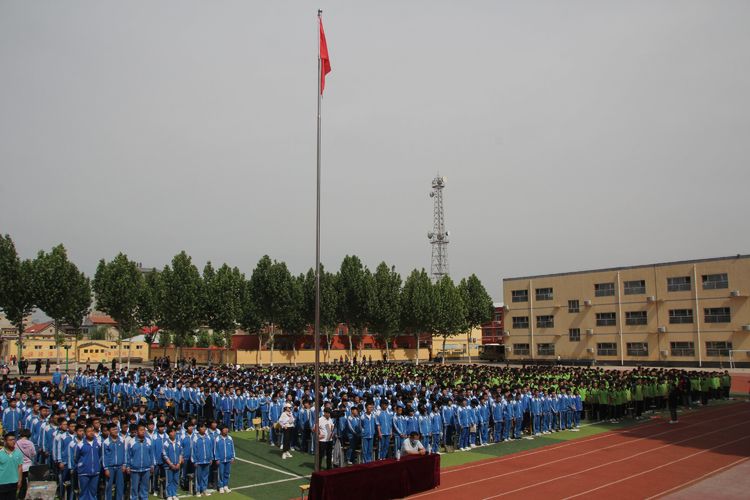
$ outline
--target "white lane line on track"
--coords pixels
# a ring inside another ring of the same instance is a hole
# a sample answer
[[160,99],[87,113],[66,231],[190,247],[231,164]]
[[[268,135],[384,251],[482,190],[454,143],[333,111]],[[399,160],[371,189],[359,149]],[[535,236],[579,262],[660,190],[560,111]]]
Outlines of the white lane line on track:
[[[735,412],[728,415],[723,415],[713,419],[701,420],[694,424],[677,428],[672,428],[669,430],[632,440],[578,454],[568,456],[555,460],[523,469],[486,477],[481,479],[463,483],[456,485],[415,495],[409,498],[417,498],[454,489],[481,482],[531,470],[564,461],[595,453],[603,450],[634,443],[642,440],[649,439],[672,432],[723,419],[729,417],[745,414],[750,412]],[[516,458],[522,458],[531,454],[518,455]],[[513,457],[508,457],[509,461]],[[721,430],[727,429],[723,427]]]
[[[750,439],[750,435],[749,435],[703,450],[665,463],[658,466],[652,467],[645,471],[629,475],[627,477],[614,481],[605,484],[565,498],[564,500],[566,500],[590,493],[607,487],[648,473],[674,464],[696,456],[743,440]],[[747,460],[749,457],[746,457],[740,460]],[[684,487],[684,485],[680,485],[680,487]]]
[[[592,467],[549,479],[541,482],[504,492],[500,494],[484,498],[483,500],[487,500],[503,496],[521,491],[562,479],[578,475],[613,464],[623,462],[645,454],[649,453],[678,444],[727,430],[736,427],[746,425],[745,421],[737,424],[694,436],[678,441],[670,443],[637,453],[624,458],[602,463]],[[749,436],[740,439],[750,438]],[[523,470],[515,472],[525,472]]]

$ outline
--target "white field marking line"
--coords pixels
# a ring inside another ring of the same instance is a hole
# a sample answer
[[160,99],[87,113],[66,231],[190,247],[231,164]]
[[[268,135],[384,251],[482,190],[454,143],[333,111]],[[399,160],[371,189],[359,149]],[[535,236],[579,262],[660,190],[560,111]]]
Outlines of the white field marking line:
[[[263,486],[284,482],[299,480],[305,479],[311,476],[301,476],[297,478],[288,478],[272,481],[261,483],[254,484],[250,485],[245,485],[237,487],[231,488],[232,491],[236,490],[245,489]],[[188,498],[195,497],[192,495],[188,495],[184,494],[177,497],[180,498]],[[212,492],[216,492],[216,490],[211,490]]]
[[[602,463],[592,467],[549,479],[535,484],[529,485],[509,491],[504,492],[500,494],[484,498],[483,500],[488,500],[514,493],[562,479],[574,476],[613,464],[618,463],[632,459],[636,457],[678,444],[696,439],[727,430],[738,426],[747,425],[745,421],[737,424],[712,431],[671,443],[670,443],[637,453],[624,458]],[[749,435],[741,439],[747,439]]]
[[249,485],[239,486],[240,487],[231,488],[232,491],[251,488],[268,485],[284,482],[299,480],[303,480],[308,478],[311,476],[301,476],[297,478],[289,478],[272,481],[261,483]]
[[690,428],[704,423],[711,422],[732,416],[750,413],[750,412],[737,412],[729,415],[725,415],[712,419],[701,421],[691,425],[678,428],[673,428],[669,430],[632,440],[574,455],[570,455],[566,457],[523,469],[490,476],[480,479],[440,489],[427,492],[412,496],[411,498],[416,498],[446,491],[481,482],[518,473],[526,472],[538,468],[567,460],[576,458],[607,449],[634,443],[645,439],[649,439],[669,433],[677,430]]
[[[586,438],[572,440],[566,443],[553,444],[527,453],[523,452],[515,453],[510,456],[503,457],[495,459],[483,460],[482,462],[458,468],[451,468],[450,470],[442,471],[441,474],[447,474],[485,466],[516,459],[556,450],[570,446],[583,444],[600,439],[613,436],[617,436],[618,432],[629,428],[644,429],[656,425],[661,425],[664,421],[657,421],[655,422],[646,422],[639,425],[606,431],[600,434]],[[595,423],[583,424],[588,426],[603,423],[605,422],[597,422]],[[687,415],[699,415],[696,413],[691,413]],[[716,408],[720,410],[725,408]]]
[[298,479],[304,477],[299,475],[286,471],[279,469],[266,465],[248,460],[240,458],[235,455],[235,459],[242,462],[254,465],[271,470],[286,475],[292,476]]
[[[602,489],[615,484],[649,473],[655,470],[663,468],[696,456],[743,440],[750,439],[750,435],[749,435],[701,451],[667,462],[658,466],[652,467],[645,471],[630,475],[624,478],[604,484],[600,486],[565,498],[565,500],[573,498]],[[741,460],[747,460],[747,456]],[[678,487],[683,487],[686,485],[681,485]]]
[[701,481],[709,476],[716,474],[724,470],[732,467],[750,459],[750,457],[744,457],[724,466],[709,472],[697,478],[691,480],[687,482],[674,487],[663,491],[645,499],[646,500],[652,500],[670,493],[674,491],[683,489],[689,486]]

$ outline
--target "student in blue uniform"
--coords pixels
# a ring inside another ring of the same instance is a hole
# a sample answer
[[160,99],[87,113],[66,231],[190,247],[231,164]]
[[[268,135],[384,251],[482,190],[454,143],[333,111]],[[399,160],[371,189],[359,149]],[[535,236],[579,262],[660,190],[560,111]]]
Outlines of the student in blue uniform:
[[583,403],[578,389],[575,389],[573,397],[574,402],[573,423],[573,431],[578,431],[580,423],[581,413],[583,409]]
[[219,467],[218,472],[218,489],[219,493],[230,493],[229,483],[231,471],[231,466],[235,459],[235,449],[232,437],[228,435],[229,429],[226,425],[222,425],[221,430],[221,434],[216,439],[214,445],[214,457],[217,462]]
[[543,403],[538,390],[535,390],[533,396],[530,401],[530,420],[531,436],[537,436],[541,435],[543,414],[542,407]]
[[418,409],[420,413],[418,417],[418,421],[420,437],[421,440],[428,450],[430,445],[429,440],[432,432],[431,425],[431,416],[427,412],[426,406],[422,406]]
[[473,411],[468,406],[468,400],[465,398],[460,401],[460,406],[456,412],[456,419],[458,423],[458,428],[460,429],[459,442],[458,447],[459,451],[464,451],[469,449],[470,413]]
[[127,447],[125,455],[125,461],[126,469],[130,476],[130,496],[131,500],[148,500],[150,480],[150,476],[153,471],[156,462],[153,441],[147,436],[146,427],[142,423],[137,425],[136,438],[130,441]]
[[396,406],[396,412],[393,419],[394,450],[395,457],[400,459],[401,448],[403,440],[407,437],[406,430],[406,421],[403,412],[403,408],[400,404]]
[[500,443],[503,439],[503,431],[504,411],[502,402],[503,402],[502,396],[498,395],[497,399],[493,400],[491,407],[491,412],[493,424],[493,439],[495,443]]
[[366,403],[365,412],[361,417],[362,423],[362,463],[370,463],[373,459],[373,442],[376,435],[376,418],[373,412],[373,404],[369,402]]
[[453,403],[452,399],[447,399],[441,409],[441,412],[443,424],[443,441],[447,451],[447,446],[453,446],[453,443],[456,426],[455,406]]
[[443,429],[442,415],[438,404],[435,404],[432,408],[432,412],[430,415],[431,420],[430,424],[431,428],[431,453],[439,453],[439,451]]
[[175,427],[170,427],[167,433],[167,439],[164,441],[162,451],[162,459],[166,472],[166,500],[178,500],[177,492],[179,480],[180,469],[183,463],[183,456],[181,443],[177,437],[177,433]]
[[12,432],[16,433],[21,427],[23,416],[23,411],[18,406],[17,399],[13,398],[9,400],[9,406],[3,410],[2,420],[3,432]]
[[359,413],[359,408],[354,405],[351,409],[351,415],[347,419],[347,432],[349,440],[349,447],[347,461],[351,466],[355,460],[355,450],[360,447],[362,436],[362,422]]
[[200,497],[206,494],[207,489],[210,464],[214,460],[213,453],[213,444],[210,438],[206,432],[206,426],[204,422],[201,422],[198,427],[198,433],[193,435],[191,442],[192,447],[191,454],[191,460],[195,466],[196,496]]
[[115,499],[122,499],[124,494],[125,451],[125,445],[123,440],[119,435],[119,429],[116,424],[111,423],[108,427],[109,436],[103,441],[102,448],[104,474],[106,479],[105,500],[113,500],[113,494]]
[[95,433],[93,427],[89,425],[85,427],[85,439],[76,444],[73,463],[76,464],[76,470],[79,486],[79,500],[96,500],[99,482],[99,476],[101,472],[101,462],[102,456],[100,443],[95,438]]
[[394,414],[388,407],[388,402],[385,398],[380,401],[380,408],[376,416],[377,430],[379,442],[378,451],[379,459],[382,460],[387,459],[389,451],[391,434],[394,426]]
[[514,433],[514,439],[521,439],[522,436],[524,413],[523,407],[522,396],[520,392],[518,392],[513,402]]

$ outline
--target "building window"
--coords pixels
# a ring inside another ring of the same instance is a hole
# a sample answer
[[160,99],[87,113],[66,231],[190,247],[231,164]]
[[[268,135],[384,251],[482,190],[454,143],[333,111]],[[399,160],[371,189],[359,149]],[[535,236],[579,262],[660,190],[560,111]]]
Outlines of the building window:
[[138,345],[134,348],[138,349],[142,349],[142,347],[144,346]]
[[638,280],[634,281],[624,281],[624,295],[637,295],[646,293],[646,285],[645,280]]
[[539,301],[553,300],[553,288],[536,288],[536,300]]
[[537,354],[540,355],[554,355],[555,353],[555,345],[552,343],[539,343],[541,344],[537,344]]
[[577,300],[569,300],[568,303],[568,307],[569,313],[579,313],[580,311],[580,307],[579,300],[575,299]]
[[494,312],[494,321],[497,322],[502,322],[503,318],[503,313],[499,311],[495,311],[497,312]]
[[667,277],[667,288],[668,292],[689,291],[691,290],[691,279],[689,275],[684,277]]
[[594,285],[595,291],[595,296],[599,297],[608,296],[615,296],[615,288],[614,283],[600,283]]
[[728,307],[721,307],[717,308],[704,308],[704,323],[728,323],[731,321],[730,308]]
[[693,324],[693,309],[677,309],[675,310],[669,310],[669,324]]
[[550,315],[541,315],[536,317],[536,322],[537,328],[554,328],[554,316]]
[[703,290],[707,290],[720,289],[725,289],[729,287],[728,280],[728,276],[726,273],[720,274],[702,275]]
[[627,356],[648,356],[648,342],[630,342],[626,344],[627,350]]
[[695,355],[694,342],[670,342],[671,355],[679,357],[691,357]]
[[732,350],[732,342],[716,341],[706,341],[706,356],[720,356],[729,357],[729,351]]
[[524,355],[529,355],[529,344],[527,343],[514,343],[513,346],[513,353],[517,355],[523,356]]
[[517,302],[528,302],[528,290],[513,290],[512,293],[512,302],[516,303]]
[[625,313],[626,317],[626,325],[632,325],[630,326],[639,325],[647,325],[647,311],[628,311]]
[[529,327],[529,320],[528,316],[514,316],[512,319],[512,325],[514,329],[524,329]]
[[617,356],[617,344],[613,342],[611,343],[597,343],[597,356]]
[[607,312],[605,313],[596,313],[596,326],[616,326],[616,312]]
[[43,348],[43,346],[39,345],[35,345],[34,348],[36,350],[42,350]]
[[573,342],[577,342],[580,341],[580,328],[570,328],[569,331],[569,341]]

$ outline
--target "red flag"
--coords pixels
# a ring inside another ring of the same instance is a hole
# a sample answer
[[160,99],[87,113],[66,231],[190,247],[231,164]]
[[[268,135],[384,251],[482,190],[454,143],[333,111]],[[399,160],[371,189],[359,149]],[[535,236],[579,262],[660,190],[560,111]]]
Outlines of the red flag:
[[322,19],[319,15],[320,39],[320,52],[319,56],[320,62],[320,92],[322,96],[325,86],[325,78],[328,73],[331,72],[331,67],[325,35],[322,23]]

